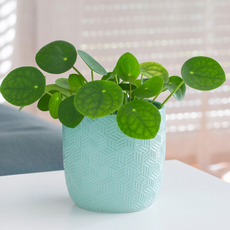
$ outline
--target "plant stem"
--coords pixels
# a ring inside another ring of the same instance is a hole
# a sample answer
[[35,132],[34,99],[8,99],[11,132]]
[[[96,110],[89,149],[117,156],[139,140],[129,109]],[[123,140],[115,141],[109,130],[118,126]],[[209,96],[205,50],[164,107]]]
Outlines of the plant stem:
[[160,94],[165,88],[164,86],[161,91],[156,95],[150,103],[152,104]]
[[93,72],[93,70],[91,70],[91,75],[92,81],[94,81]]
[[157,95],[156,95],[150,103],[152,104],[154,102],[161,92]]
[[117,75],[115,75],[116,84],[118,84],[118,82]]
[[131,102],[131,83],[129,83],[129,102]]
[[45,94],[47,94],[51,96],[53,95],[48,91],[45,91]]
[[141,85],[143,82],[143,74],[141,74]]
[[26,106],[20,106],[19,111],[20,111]]
[[127,104],[127,93],[124,93],[124,96],[123,105]]
[[[47,94],[51,96],[54,95],[48,91],[44,91],[46,92],[43,94]],[[66,95],[62,93],[61,93],[61,95],[67,97],[65,98],[70,97]]]
[[73,66],[72,68],[80,75],[84,78],[85,82],[88,82],[84,76]]
[[181,83],[177,86],[178,87],[174,89],[174,90],[165,100],[158,108],[159,109],[161,109],[163,106],[171,97],[180,87],[184,82],[185,81],[181,81]]

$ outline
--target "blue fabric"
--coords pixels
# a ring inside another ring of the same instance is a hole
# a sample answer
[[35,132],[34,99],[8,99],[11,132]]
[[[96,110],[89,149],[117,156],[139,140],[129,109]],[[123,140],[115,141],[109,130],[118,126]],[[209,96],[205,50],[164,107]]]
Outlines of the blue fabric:
[[0,175],[8,175],[37,172],[59,170],[63,170],[62,145],[62,138],[61,127],[50,123],[23,111],[19,111],[15,108],[6,105],[0,104]]

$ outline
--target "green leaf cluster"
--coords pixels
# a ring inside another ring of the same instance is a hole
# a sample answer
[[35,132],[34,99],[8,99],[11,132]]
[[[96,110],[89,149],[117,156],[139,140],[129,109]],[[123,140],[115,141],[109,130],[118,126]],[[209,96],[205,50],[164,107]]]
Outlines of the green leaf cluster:
[[[0,90],[4,98],[10,103],[17,106],[21,109],[26,106],[38,101],[37,106],[41,111],[49,111],[50,115],[55,119],[59,119],[62,124],[68,127],[74,128],[79,125],[85,116],[94,119],[110,115],[116,115],[118,125],[121,131],[126,135],[133,138],[142,139],[150,139],[155,137],[158,132],[161,121],[161,116],[159,111],[172,96],[177,100],[181,100],[185,97],[186,91],[186,85],[198,90],[212,90],[222,85],[226,81],[224,71],[218,62],[208,57],[194,57],[186,61],[181,68],[181,76],[170,76],[168,72],[161,64],[154,62],[149,62],[139,63],[136,57],[130,53],[124,53],[118,60],[111,72],[107,72],[105,68],[86,52],[80,50],[76,50],[73,45],[65,41],[54,41],[41,48],[36,55],[35,60],[40,69],[48,73],[55,74],[65,73],[68,71],[74,71],[66,76],[66,78],[57,78],[54,84],[50,84],[46,85],[46,78],[40,70],[31,66],[22,67],[15,69],[8,74],[2,82]],[[92,81],[88,81],[75,66],[78,54],[88,67]],[[162,103],[156,102],[158,96],[164,91],[169,92],[168,96]],[[101,80],[94,80],[94,73],[102,75]]]

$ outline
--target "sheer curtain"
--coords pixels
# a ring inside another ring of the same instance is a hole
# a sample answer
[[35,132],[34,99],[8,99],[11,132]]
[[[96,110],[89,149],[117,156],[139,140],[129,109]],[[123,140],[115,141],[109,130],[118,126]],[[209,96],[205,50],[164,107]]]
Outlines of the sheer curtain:
[[[26,0],[17,0],[17,11],[16,36],[14,42],[13,68],[24,65],[35,65],[34,56],[41,47],[54,40],[65,40],[75,45],[77,49],[85,50],[97,60],[108,70],[112,70],[119,56],[128,51],[132,53],[138,58],[139,62],[152,61],[158,62],[168,69],[170,75],[180,75],[180,68],[185,61],[193,56],[204,55],[210,56],[220,62],[229,78],[230,74],[230,63],[229,59],[230,51],[230,0],[224,0],[160,0],[121,0],[112,1],[100,0],[95,1],[91,0],[38,0],[34,1]],[[229,80],[217,90],[201,93],[188,87],[186,98],[180,102],[173,99],[167,104],[167,159],[175,158],[198,167],[203,170],[226,179],[230,170],[230,92]],[[39,112],[33,105],[24,109],[37,115],[50,120],[48,113]],[[79,59],[76,65],[86,77],[90,79],[90,73],[83,62]],[[46,74],[48,83],[54,82],[55,77],[50,74]],[[169,94],[165,93],[158,100],[163,101]],[[68,76],[68,73],[59,76]]]

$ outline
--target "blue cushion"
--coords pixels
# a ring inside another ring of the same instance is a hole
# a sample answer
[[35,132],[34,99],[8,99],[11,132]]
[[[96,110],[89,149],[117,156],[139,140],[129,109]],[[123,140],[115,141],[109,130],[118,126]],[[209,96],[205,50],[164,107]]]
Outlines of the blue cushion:
[[0,175],[8,175],[26,173],[59,170],[63,169],[62,148],[62,139],[61,126],[55,125],[43,120],[23,111],[19,111],[15,108],[6,105],[0,104]]

